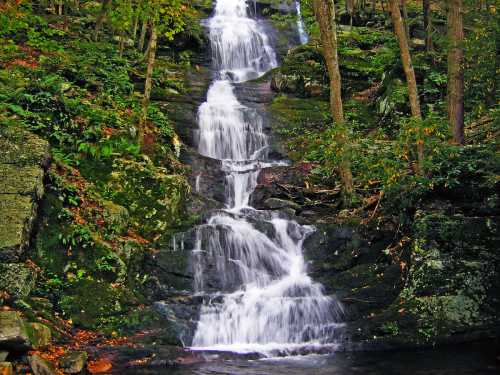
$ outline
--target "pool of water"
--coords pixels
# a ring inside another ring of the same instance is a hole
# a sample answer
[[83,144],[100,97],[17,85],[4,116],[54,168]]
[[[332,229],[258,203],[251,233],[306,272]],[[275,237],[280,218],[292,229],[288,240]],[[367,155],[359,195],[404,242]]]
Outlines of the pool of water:
[[456,346],[432,350],[413,350],[382,352],[339,353],[332,355],[314,355],[254,360],[237,359],[229,360],[219,360],[214,356],[206,363],[177,368],[135,369],[125,372],[125,374],[162,375],[284,375],[352,375],[357,374],[382,375],[465,375],[500,374],[500,363],[498,357],[499,353],[494,344],[477,344]]

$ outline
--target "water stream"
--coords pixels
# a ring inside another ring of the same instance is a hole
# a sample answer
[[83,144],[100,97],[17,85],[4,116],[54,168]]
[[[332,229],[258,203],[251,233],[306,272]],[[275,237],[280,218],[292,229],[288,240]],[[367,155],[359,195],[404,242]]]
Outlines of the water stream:
[[306,31],[305,25],[303,20],[301,6],[300,0],[296,0],[295,5],[296,3],[297,21],[297,27],[300,39],[301,44],[305,44],[309,42],[309,37]]
[[246,0],[216,0],[214,16],[207,21],[216,76],[207,94],[207,100],[199,109],[199,154],[220,160],[225,177],[225,210],[213,212],[205,223],[196,229],[196,245],[192,253],[192,262],[195,275],[195,290],[204,300],[192,345],[193,350],[218,350],[242,353],[257,352],[270,356],[328,347],[334,348],[336,334],[343,308],[334,298],[324,295],[321,286],[309,277],[302,252],[302,243],[315,228],[300,225],[279,212],[258,211],[249,206],[249,199],[257,184],[258,176],[263,167],[284,164],[268,158],[268,140],[263,128],[264,120],[257,110],[243,105],[236,96],[234,86],[261,76],[277,65],[277,58],[261,21],[251,17]]

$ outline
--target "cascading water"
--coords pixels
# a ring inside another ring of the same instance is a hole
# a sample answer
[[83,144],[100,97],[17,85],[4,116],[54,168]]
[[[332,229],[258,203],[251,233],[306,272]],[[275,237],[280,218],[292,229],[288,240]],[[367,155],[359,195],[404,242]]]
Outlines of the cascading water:
[[296,0],[295,2],[296,6],[297,18],[297,26],[301,44],[305,44],[309,42],[309,37],[306,31],[304,22],[302,17],[302,13],[300,0]]
[[303,240],[315,229],[308,226],[302,226],[276,212],[258,211],[249,206],[249,198],[256,186],[258,174],[263,167],[279,164],[267,159],[268,140],[263,131],[263,119],[256,110],[246,107],[238,101],[233,89],[234,84],[259,77],[277,65],[275,53],[260,22],[248,16],[248,7],[245,0],[217,0],[214,15],[208,22],[214,63],[217,75],[207,94],[207,100],[199,109],[199,154],[222,161],[222,168],[226,175],[226,209],[213,213],[206,223],[197,228],[195,246],[192,256],[196,292],[204,299],[192,345],[192,349],[226,350],[240,352],[255,351],[268,354],[306,346],[326,344],[332,342],[341,308],[337,301],[323,294],[321,285],[314,283],[307,274],[302,251]]

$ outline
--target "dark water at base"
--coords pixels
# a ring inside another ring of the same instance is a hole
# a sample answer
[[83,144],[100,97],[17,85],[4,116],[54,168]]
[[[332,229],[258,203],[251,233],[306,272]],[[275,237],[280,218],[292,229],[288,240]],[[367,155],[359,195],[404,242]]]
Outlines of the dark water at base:
[[405,351],[342,353],[327,356],[317,355],[276,359],[219,361],[215,359],[207,363],[180,368],[131,370],[124,374],[151,375],[314,375],[401,375],[465,375],[500,374],[500,363],[498,357],[498,349],[493,345],[481,345],[466,345],[430,350],[411,350]]

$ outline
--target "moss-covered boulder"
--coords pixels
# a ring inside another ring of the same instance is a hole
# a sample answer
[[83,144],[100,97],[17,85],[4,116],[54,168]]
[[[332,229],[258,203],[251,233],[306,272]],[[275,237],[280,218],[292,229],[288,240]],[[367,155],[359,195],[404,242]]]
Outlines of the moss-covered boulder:
[[416,318],[418,334],[421,339],[430,340],[439,337],[477,330],[485,327],[498,325],[498,312],[500,308],[500,255],[497,251],[500,247],[500,239],[499,235],[500,221],[498,217],[468,217],[460,214],[452,215],[436,212],[418,211],[414,225],[416,237],[412,246],[412,254],[408,280],[401,294],[404,307]]
[[7,263],[5,264],[0,264],[0,291],[5,291],[14,299],[23,298],[27,297],[35,285],[36,279],[36,274],[33,269],[23,264],[17,263]]
[[43,324],[37,323],[25,323],[25,330],[27,334],[30,344],[32,348],[37,349],[45,347],[49,345],[52,337],[50,328]]
[[49,146],[47,142],[19,127],[1,127],[0,132],[0,148],[2,152],[0,156],[0,174],[2,178],[0,182],[0,219],[2,223],[0,227],[0,262],[16,262],[20,260],[29,243],[32,228],[37,212],[37,203],[43,194],[43,167],[47,164],[49,157]]
[[60,368],[67,374],[77,374],[81,373],[84,369],[87,362],[88,356],[86,352],[82,351],[71,351],[62,356],[59,360]]
[[29,363],[34,375],[55,375],[57,374],[56,369],[54,365],[48,361],[37,355],[33,355],[29,357]]
[[0,148],[2,152],[0,155],[0,164],[14,164],[20,166],[46,165],[49,159],[49,146],[48,142],[20,127],[14,127],[4,126],[0,128]]
[[21,316],[19,312],[13,311],[0,311],[0,349],[2,349],[18,351],[41,348],[47,346],[51,340],[51,330],[46,326],[39,323],[26,323]]
[[14,311],[0,311],[0,349],[15,350],[25,350],[30,348],[29,339],[24,323],[19,313]]

